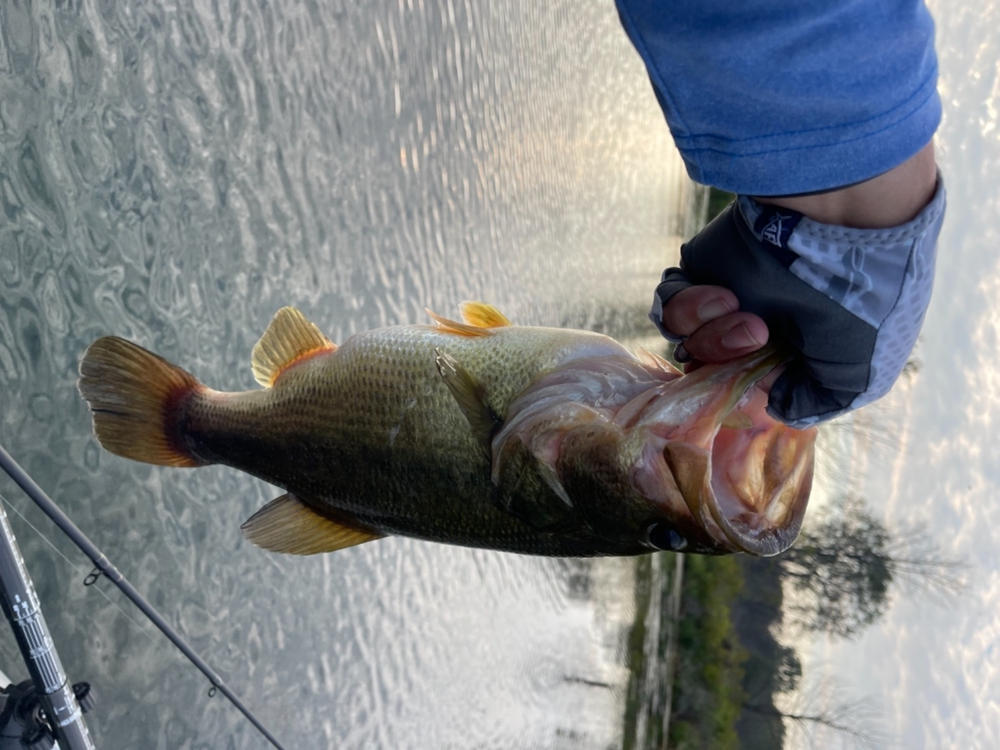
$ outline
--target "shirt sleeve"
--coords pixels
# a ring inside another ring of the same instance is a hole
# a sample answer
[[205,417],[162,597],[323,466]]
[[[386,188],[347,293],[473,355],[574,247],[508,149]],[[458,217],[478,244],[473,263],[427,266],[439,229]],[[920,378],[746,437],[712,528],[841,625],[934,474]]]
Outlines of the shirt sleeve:
[[827,190],[866,180],[901,164],[931,140],[941,118],[933,19],[920,0],[774,0],[676,0],[616,0],[622,24],[645,64],[655,92],[690,176],[696,181],[736,193],[764,196],[786,195]]

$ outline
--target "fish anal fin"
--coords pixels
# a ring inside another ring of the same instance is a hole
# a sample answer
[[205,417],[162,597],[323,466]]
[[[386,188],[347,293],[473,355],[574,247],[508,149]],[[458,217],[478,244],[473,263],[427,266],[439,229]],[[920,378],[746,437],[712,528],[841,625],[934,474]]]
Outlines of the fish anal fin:
[[460,310],[463,321],[469,325],[481,328],[490,328],[507,326],[511,325],[510,321],[494,306],[478,301],[465,301],[460,306]]
[[380,538],[382,535],[344,521],[336,521],[313,510],[292,494],[288,493],[277,498],[261,508],[242,524],[241,529],[245,537],[256,545],[270,551],[301,555],[308,555],[333,551]]
[[295,363],[307,357],[323,352],[334,351],[337,347],[323,333],[298,310],[292,307],[283,307],[277,311],[270,324],[253,349],[251,363],[255,380],[264,387],[270,387],[281,373]]
[[494,434],[501,422],[499,417],[486,402],[483,386],[470,375],[455,358],[446,353],[435,349],[435,363],[439,373],[471,426],[473,433],[483,446],[484,450],[488,450]]

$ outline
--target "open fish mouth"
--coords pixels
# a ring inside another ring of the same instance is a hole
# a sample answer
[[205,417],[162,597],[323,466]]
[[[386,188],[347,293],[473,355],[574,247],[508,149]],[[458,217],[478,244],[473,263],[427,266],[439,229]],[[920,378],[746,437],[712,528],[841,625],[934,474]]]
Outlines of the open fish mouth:
[[767,393],[753,386],[782,362],[780,355],[764,350],[724,365],[707,365],[677,380],[678,390],[694,391],[703,390],[710,394],[699,408],[697,417],[677,426],[668,437],[662,455],[691,514],[717,548],[724,552],[742,552],[759,556],[776,555],[788,548],[797,537],[810,495],[813,470],[816,429],[799,430],[779,422],[766,413]]
[[658,492],[668,511],[678,512],[678,494],[695,528],[690,545],[706,551],[741,552],[761,556],[776,555],[790,547],[799,533],[811,489],[816,429],[798,430],[773,419],[767,412],[767,393],[753,386],[782,362],[781,356],[767,349],[723,364],[707,365],[666,383],[642,411],[635,424],[650,435],[639,476],[648,497]]
[[697,499],[703,521],[711,520],[724,537],[715,540],[730,545],[734,550],[760,556],[777,555],[792,545],[798,534],[810,496],[816,429],[798,430],[773,419],[765,411],[766,394],[757,389],[751,389],[749,403],[738,413],[751,417],[751,425],[730,427],[723,424],[713,440],[707,474],[709,486]]
[[707,365],[683,375],[664,361],[651,358],[628,360],[616,357],[583,358],[543,376],[513,402],[506,421],[492,443],[492,479],[496,486],[522,481],[512,457],[524,450],[534,458],[538,480],[547,484],[556,500],[540,504],[530,512],[534,521],[584,523],[597,535],[622,539],[630,536],[649,548],[714,554],[740,552],[761,556],[776,555],[789,547],[797,536],[810,494],[816,429],[795,430],[766,414],[767,394],[755,385],[784,360],[774,350],[766,349],[726,363]]

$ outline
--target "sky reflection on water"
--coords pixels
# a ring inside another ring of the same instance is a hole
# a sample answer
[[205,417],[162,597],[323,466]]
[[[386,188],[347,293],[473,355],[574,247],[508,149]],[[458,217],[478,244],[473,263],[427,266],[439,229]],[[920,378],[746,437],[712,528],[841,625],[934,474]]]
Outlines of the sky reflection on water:
[[[621,643],[633,615],[634,563],[627,561],[572,562],[534,559],[392,539],[327,556],[299,559],[265,553],[242,540],[237,525],[278,492],[230,469],[172,471],[123,461],[98,449],[74,384],[80,354],[96,336],[113,333],[139,341],[223,390],[253,387],[248,353],[277,308],[294,303],[338,342],[357,330],[424,319],[424,305],[449,314],[460,300],[480,298],[495,303],[515,322],[599,328],[619,337],[653,334],[643,318],[650,288],[686,212],[678,165],[642,69],[609,6],[522,3],[330,4],[5,3],[0,6],[0,289],[0,440],[289,747],[606,747],[619,742],[627,679]],[[17,516],[12,519],[70,675],[95,682],[102,701],[89,723],[105,747],[251,748],[263,742],[157,634],[80,582],[89,568],[5,479],[0,491],[77,566],[73,568]],[[18,664],[12,639],[0,637],[0,667]]]

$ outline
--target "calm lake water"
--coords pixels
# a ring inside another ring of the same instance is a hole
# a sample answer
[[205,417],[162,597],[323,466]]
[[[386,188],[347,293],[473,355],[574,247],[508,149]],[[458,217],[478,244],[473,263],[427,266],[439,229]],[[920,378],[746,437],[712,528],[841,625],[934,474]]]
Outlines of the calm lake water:
[[[238,525],[278,491],[225,467],[183,472],[132,463],[99,450],[74,384],[80,354],[98,335],[117,334],[140,342],[221,389],[252,388],[249,351],[277,308],[294,303],[336,341],[362,329],[424,319],[424,306],[449,314],[462,299],[493,301],[516,323],[582,326],[663,349],[644,317],[652,284],[697,216],[699,196],[687,186],[638,57],[627,43],[611,3],[339,2],[56,3],[4,0],[0,19],[0,441],[290,748],[600,748],[621,746],[625,729],[657,720],[670,674],[660,661],[631,674],[628,637],[641,619],[649,654],[660,637],[673,558],[661,555],[644,571],[632,560],[548,560],[391,539],[304,560],[265,552],[242,540]],[[90,566],[5,478],[0,487],[70,678],[94,683],[101,701],[87,722],[104,748],[254,748],[268,745],[149,624],[105,580],[87,589],[80,585]],[[17,678],[23,674],[11,634],[0,635],[0,665]],[[627,701],[630,678],[640,700]]]

